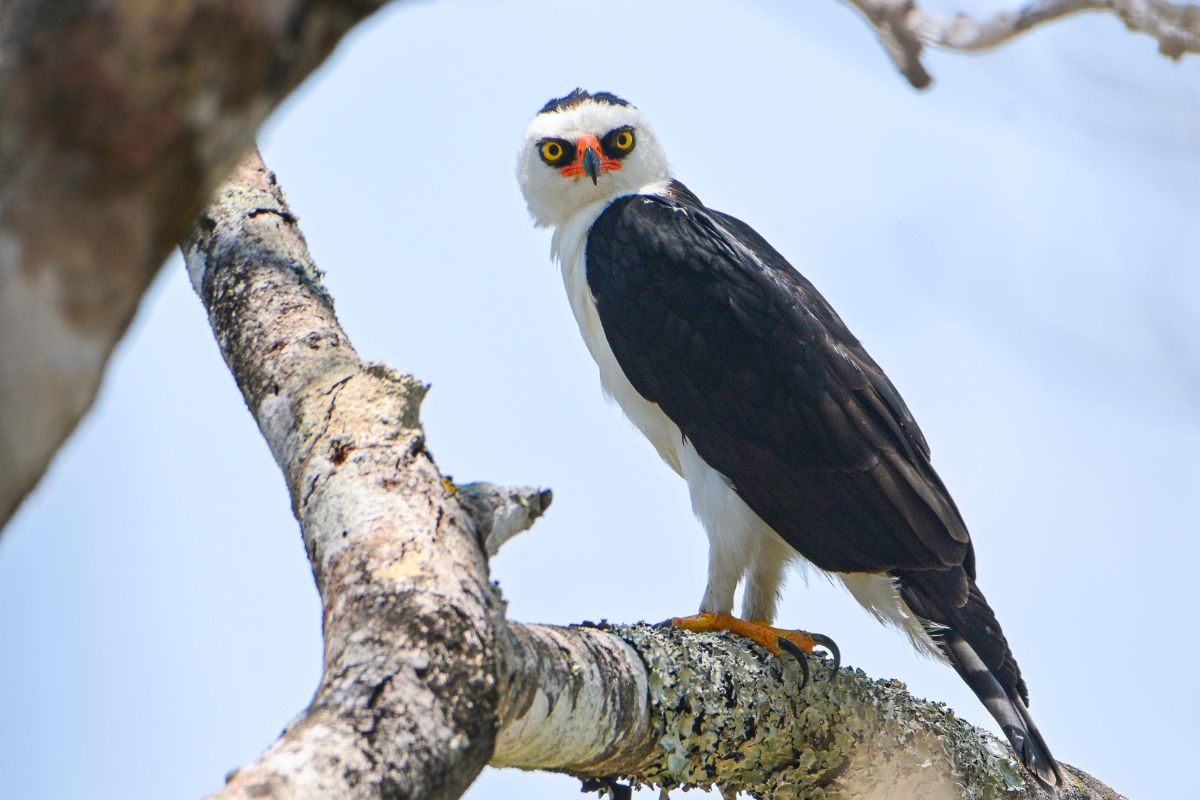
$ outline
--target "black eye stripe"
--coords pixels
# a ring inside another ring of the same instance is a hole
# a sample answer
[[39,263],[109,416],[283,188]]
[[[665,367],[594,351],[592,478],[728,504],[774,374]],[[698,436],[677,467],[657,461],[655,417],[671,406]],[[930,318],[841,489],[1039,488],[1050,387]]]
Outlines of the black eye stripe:
[[[600,140],[602,149],[606,156],[617,159],[621,159],[629,155],[636,146],[636,136],[635,129],[630,126],[622,126],[611,130]],[[622,150],[616,146],[617,138],[623,133],[628,133],[632,140],[631,144],[628,149]]]
[[[565,165],[571,161],[571,147],[570,143],[563,139],[555,138],[547,138],[538,141],[536,148],[538,155],[544,163],[556,167]],[[545,153],[547,144],[556,144],[560,149],[560,154],[555,158],[548,158]]]

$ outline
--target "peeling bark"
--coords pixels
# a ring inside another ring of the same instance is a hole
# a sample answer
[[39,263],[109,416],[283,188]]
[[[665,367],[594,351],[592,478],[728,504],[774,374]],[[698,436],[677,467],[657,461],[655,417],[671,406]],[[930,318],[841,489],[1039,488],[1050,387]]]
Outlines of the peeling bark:
[[965,14],[946,16],[921,9],[915,0],[841,0],[857,9],[874,29],[896,67],[915,88],[924,89],[933,82],[921,60],[924,45],[930,45],[949,50],[976,51],[997,47],[1042,24],[1085,11],[1108,12],[1120,18],[1129,30],[1150,35],[1157,39],[1161,54],[1178,61],[1186,53],[1200,54],[1200,5],[1162,0],[1032,0],[1012,11],[1000,12],[985,20],[976,20]]
[[246,147],[271,109],[327,56],[344,32],[384,0],[280,0],[171,2],[167,0],[0,0],[0,307],[0,481],[0,529],[7,522],[94,399],[108,358],[161,264]]
[[[424,385],[387,367],[361,363],[340,327],[291,213],[256,152],[249,155],[218,195],[184,247],[187,265],[226,361],[285,476],[324,607],[325,670],[312,705],[256,763],[234,773],[216,798],[450,798],[460,796],[485,763],[670,787],[719,787],[764,798],[811,797],[1043,798],[1006,745],[970,726],[943,706],[914,699],[896,682],[872,681],[859,670],[815,668],[816,682],[801,690],[798,666],[736,639],[647,626],[550,627],[506,622],[499,593],[489,582],[485,554],[531,523],[550,500],[547,491],[471,484],[458,489],[440,475],[425,446],[418,415]],[[1073,800],[1120,797],[1084,774],[1067,767],[1068,785],[1059,796]]]

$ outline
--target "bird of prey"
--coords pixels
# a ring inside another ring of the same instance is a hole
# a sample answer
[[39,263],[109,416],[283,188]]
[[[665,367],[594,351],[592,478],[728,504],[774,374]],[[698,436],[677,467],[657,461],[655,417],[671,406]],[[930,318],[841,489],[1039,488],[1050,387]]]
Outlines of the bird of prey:
[[[975,556],[965,523],[930,461],[929,446],[895,387],[818,291],[748,224],[706,206],[672,175],[663,150],[638,109],[612,93],[577,90],[548,102],[529,124],[519,157],[518,178],[535,224],[553,228],[552,251],[561,268],[570,303],[588,349],[598,365],[602,387],[688,485],[692,506],[709,538],[708,581],[698,615],[672,620],[689,631],[727,630],[746,635],[776,653],[830,643],[825,637],[771,628],[786,565],[802,558],[840,581],[871,614],[907,633],[916,647],[950,663],[990,711],[1029,771],[1048,788],[1061,784],[1061,772],[1029,714],[1027,688],[997,620],[976,583]],[[746,579],[741,619],[732,616],[735,589]]]

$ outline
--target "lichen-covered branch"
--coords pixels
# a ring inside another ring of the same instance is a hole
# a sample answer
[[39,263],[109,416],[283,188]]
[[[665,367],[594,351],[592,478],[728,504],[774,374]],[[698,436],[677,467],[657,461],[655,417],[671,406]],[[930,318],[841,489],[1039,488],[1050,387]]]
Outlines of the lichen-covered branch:
[[[1039,798],[1005,745],[958,719],[944,707],[912,699],[897,683],[872,681],[859,671],[813,668],[818,681],[801,690],[799,668],[738,640],[647,626],[548,627],[507,622],[483,554],[533,522],[550,500],[548,491],[475,484],[457,487],[441,476],[425,447],[418,414],[424,387],[412,378],[361,361],[338,324],[298,228],[271,174],[251,152],[219,193],[183,248],[187,265],[225,359],[284,474],[324,606],[325,670],[312,705],[257,762],[231,774],[220,798],[450,798],[459,796],[485,763],[565,772],[585,778],[620,778],[663,786],[719,786],[765,798],[818,797]],[[1119,796],[1070,768],[1064,798],[1113,800]]]
[[[829,662],[813,668],[815,681],[802,689],[798,666],[729,636],[698,635],[647,625],[561,628],[511,625],[520,656],[501,648],[501,727],[492,764],[561,771],[584,778],[609,777],[662,786],[721,787],[729,798],[738,790],[763,798],[1046,798],[1045,794],[1025,773],[1006,744],[961,719],[943,705],[915,699],[896,681],[874,681],[860,671],[844,668],[833,676]],[[1115,800],[1122,797],[1080,770],[1063,764],[1067,783],[1057,794],[1063,800]]]
[[950,50],[975,51],[997,47],[1041,24],[1086,11],[1102,11],[1117,15],[1130,30],[1151,35],[1158,40],[1160,53],[1178,61],[1186,53],[1200,54],[1200,5],[1159,0],[1033,0],[1013,10],[1000,12],[987,19],[977,20],[965,14],[945,15],[923,10],[915,0],[842,0],[860,11],[876,31],[885,49],[902,74],[917,88],[925,88],[933,81],[921,60],[924,45],[930,45]]
[[92,403],[109,356],[127,326],[152,278],[271,110],[328,55],[343,33],[385,0],[198,0],[184,3],[167,0],[0,0],[0,408],[0,530],[40,478],[52,457]]

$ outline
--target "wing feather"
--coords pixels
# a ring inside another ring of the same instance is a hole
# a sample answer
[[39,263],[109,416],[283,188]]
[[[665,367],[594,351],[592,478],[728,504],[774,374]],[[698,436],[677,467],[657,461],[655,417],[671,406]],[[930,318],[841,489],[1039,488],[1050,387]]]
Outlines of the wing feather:
[[805,557],[824,569],[844,572],[943,569],[969,561],[969,536],[960,515],[929,461],[928,445],[898,392],[821,295],[750,227],[732,217],[705,209],[690,193],[676,197],[634,196],[618,199],[596,220],[587,241],[587,277],[609,345],[634,388],[669,415],[708,463],[728,478],[745,502]]
[[963,519],[930,463],[928,445],[896,389],[816,289],[756,232],[735,218],[707,209],[681,185],[674,184],[667,197],[637,196],[617,200],[594,224],[587,242],[587,277],[609,345],[633,386],[673,420],[710,466],[721,472],[750,507],[806,558],[828,571],[888,573],[908,609],[922,620],[942,651],[999,722],[1028,767],[1048,786],[1062,778],[1027,710],[1028,692],[998,621],[975,582],[974,552]]

